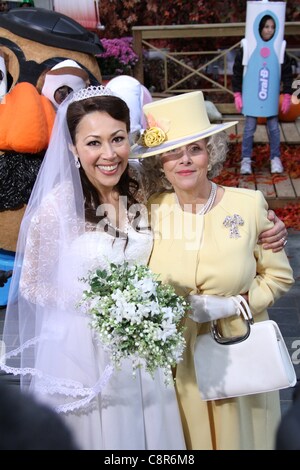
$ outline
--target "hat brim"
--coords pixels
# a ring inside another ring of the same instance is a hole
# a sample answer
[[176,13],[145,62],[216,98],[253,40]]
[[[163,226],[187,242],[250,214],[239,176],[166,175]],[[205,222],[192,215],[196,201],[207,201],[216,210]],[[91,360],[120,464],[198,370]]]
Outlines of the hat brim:
[[141,145],[135,144],[131,147],[131,154],[129,158],[134,159],[140,159],[160,154],[188,144],[198,140],[206,138],[212,135],[223,131],[237,124],[239,121],[231,121],[231,122],[219,124],[213,124],[208,128],[196,134],[191,135],[177,140],[166,141],[161,144],[154,147],[146,147]]

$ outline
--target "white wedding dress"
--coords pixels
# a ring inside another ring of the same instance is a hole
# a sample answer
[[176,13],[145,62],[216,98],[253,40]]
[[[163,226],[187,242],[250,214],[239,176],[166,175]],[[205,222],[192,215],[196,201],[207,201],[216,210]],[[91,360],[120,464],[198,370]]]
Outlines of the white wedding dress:
[[[108,355],[99,342],[97,334],[91,327],[89,317],[75,306],[81,297],[85,286],[83,278],[87,275],[88,271],[97,268],[105,268],[109,262],[122,263],[125,259],[130,263],[147,263],[151,251],[153,239],[150,230],[146,229],[138,232],[129,224],[127,230],[127,240],[113,237],[102,231],[86,231],[73,238],[68,247],[62,247],[59,256],[54,252],[56,232],[51,227],[58,205],[57,201],[49,199],[29,231],[20,287],[23,297],[42,306],[37,316],[41,315],[38,338],[35,344],[35,366],[30,385],[31,391],[44,402],[48,403],[58,411],[73,432],[80,449],[135,450],[185,450],[185,445],[175,391],[173,384],[166,387],[164,373],[157,369],[154,379],[142,369],[138,370],[134,379],[130,360],[124,360],[120,371],[113,370],[111,374],[111,366]],[[45,275],[43,284],[34,278],[34,248],[42,235],[49,240],[45,250],[45,273],[50,272],[49,262],[58,258],[62,266],[68,267],[68,276],[64,275],[57,283],[56,289],[52,288],[54,282]],[[41,235],[39,228],[40,217],[47,217],[47,233]]]
[[[132,368],[130,360],[124,360],[121,371],[114,371],[104,389],[93,402],[93,409],[85,413],[81,411],[71,413],[66,417],[66,421],[76,432],[77,441],[83,448],[119,450],[133,449],[137,450],[150,449],[184,449],[185,447],[181,424],[174,387],[165,385],[163,371],[157,370],[154,379],[142,369],[138,371],[135,379],[132,374]],[[108,234],[101,232],[88,232],[76,241],[71,250],[77,252],[84,250],[82,258],[84,260],[83,271],[100,267],[105,268],[108,262],[122,263],[125,259],[129,262],[147,263],[152,247],[152,237],[149,231],[145,233],[138,233],[129,225],[127,245],[125,249],[125,239],[113,238]],[[94,345],[96,374],[102,375],[108,363],[108,357],[88,325],[84,324],[82,328],[80,342],[84,348],[89,341]]]

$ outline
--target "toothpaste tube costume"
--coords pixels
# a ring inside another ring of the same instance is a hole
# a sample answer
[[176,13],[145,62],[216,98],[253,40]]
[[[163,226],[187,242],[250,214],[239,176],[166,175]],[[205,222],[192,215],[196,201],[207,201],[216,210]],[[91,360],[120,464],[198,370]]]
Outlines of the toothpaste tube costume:
[[[243,53],[243,62],[244,68],[242,97],[243,99],[243,114],[249,116],[264,117],[273,116],[278,114],[278,98],[280,91],[281,65],[284,60],[284,54],[287,41],[283,40],[286,2],[247,1],[246,29],[245,37],[242,41]],[[268,41],[264,41],[261,36],[259,29],[260,22],[265,15],[270,15],[274,21],[275,25],[275,32],[272,38]]]
[[280,106],[281,113],[287,114],[291,105],[292,85],[293,80],[291,62],[285,51],[286,43],[283,39],[286,2],[271,2],[263,0],[261,1],[247,1],[246,27],[245,38],[241,41],[241,49],[237,52],[233,68],[232,86],[234,91],[235,105],[238,112],[246,115],[242,146],[241,174],[252,174],[251,162],[253,146],[253,139],[256,128],[258,116],[267,118],[267,129],[270,145],[271,173],[282,173],[284,169],[280,159],[280,132],[278,122],[280,87],[282,82],[283,99]]

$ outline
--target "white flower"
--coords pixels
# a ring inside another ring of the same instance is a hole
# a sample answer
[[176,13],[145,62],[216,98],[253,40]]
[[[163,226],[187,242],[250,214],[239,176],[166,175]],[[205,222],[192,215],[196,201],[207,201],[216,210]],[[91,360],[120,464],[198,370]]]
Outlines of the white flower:
[[153,300],[148,303],[148,306],[151,316],[159,315],[161,310],[159,305],[156,300],[155,302]]
[[184,314],[187,307],[183,298],[176,295],[172,286],[161,284],[147,266],[141,265],[135,265],[131,266],[126,262],[118,265],[111,263],[103,270],[97,269],[89,274],[88,279],[82,279],[87,283],[87,287],[78,306],[85,309],[87,314],[91,315],[91,327],[98,332],[99,338],[105,349],[109,352],[112,363],[117,367],[121,367],[123,358],[131,358],[134,375],[136,367],[144,367],[152,375],[158,367],[163,368],[167,383],[171,377],[170,368],[180,361],[185,345],[182,331],[179,327],[179,323]]
[[149,278],[145,278],[140,280],[139,280],[134,284],[136,288],[140,290],[147,298],[151,295],[154,295],[156,291],[156,284],[152,281],[154,280]]
[[165,342],[167,338],[175,334],[177,330],[176,326],[175,324],[170,322],[170,321],[163,320],[161,324],[160,330],[159,328],[157,331],[157,339],[162,340]]
[[163,318],[167,320],[175,318],[174,317],[174,313],[172,308],[170,307],[162,307],[161,310],[163,314]]

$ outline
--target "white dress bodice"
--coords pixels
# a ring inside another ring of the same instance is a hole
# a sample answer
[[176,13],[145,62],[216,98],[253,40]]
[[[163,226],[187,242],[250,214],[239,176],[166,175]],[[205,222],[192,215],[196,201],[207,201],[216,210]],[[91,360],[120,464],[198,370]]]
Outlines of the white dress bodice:
[[103,231],[88,231],[76,239],[72,244],[69,255],[72,257],[76,255],[76,259],[80,260],[81,274],[97,268],[106,269],[111,262],[118,264],[127,261],[131,264],[135,263],[140,264],[147,264],[151,252],[153,240],[151,231],[147,229],[142,232],[137,232],[130,224],[127,231],[127,238],[115,238]]

